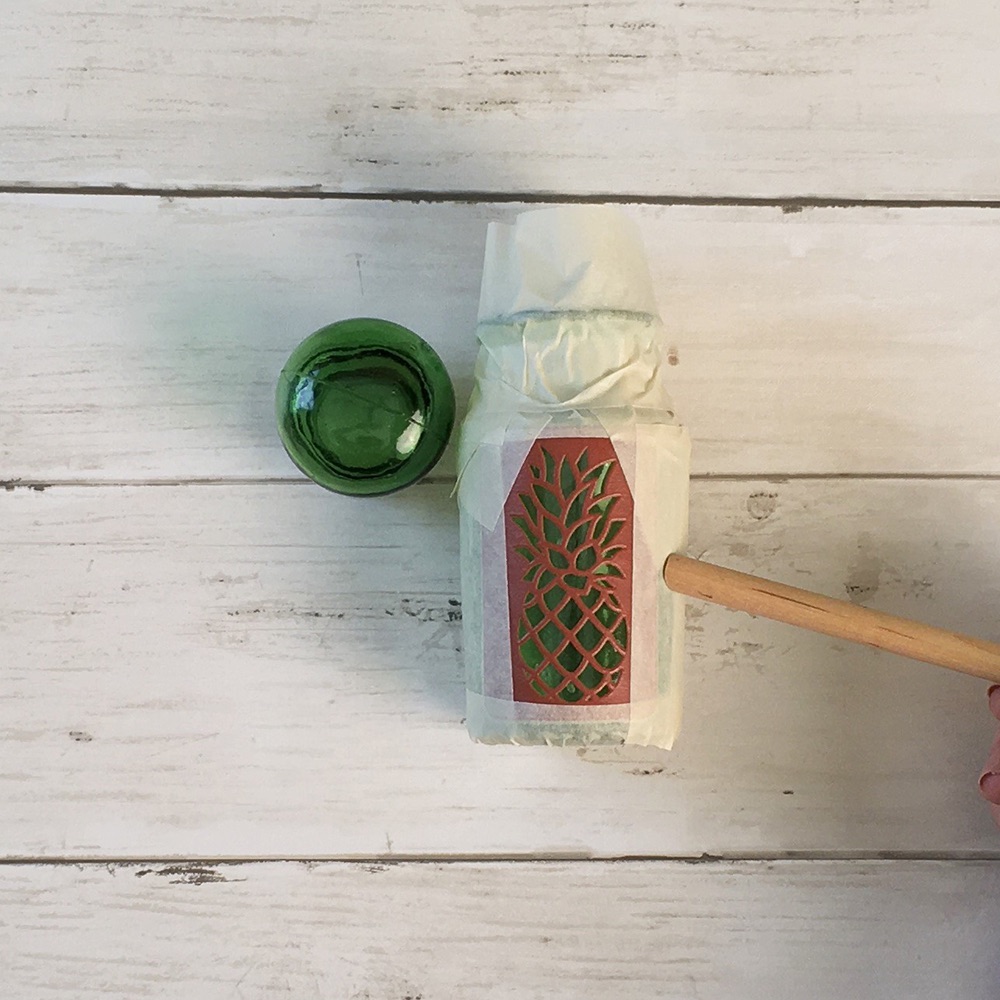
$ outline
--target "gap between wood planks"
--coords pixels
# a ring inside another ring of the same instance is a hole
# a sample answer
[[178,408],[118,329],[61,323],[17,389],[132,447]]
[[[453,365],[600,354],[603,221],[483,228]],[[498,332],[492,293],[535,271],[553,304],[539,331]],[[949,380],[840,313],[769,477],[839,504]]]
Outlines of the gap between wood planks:
[[[143,487],[220,486],[227,487],[273,485],[300,486],[313,485],[311,480],[303,477],[211,477],[124,479],[50,479],[42,480],[15,478],[0,481],[0,490],[10,492],[21,489],[43,492],[51,488],[110,488]],[[903,481],[1000,482],[1000,473],[898,473],[882,472],[860,473],[789,473],[761,472],[732,474],[699,473],[690,475],[691,481],[764,483],[778,485],[789,482],[828,481]],[[430,476],[423,477],[415,486],[455,485],[456,477],[452,475]]]
[[723,866],[747,863],[807,864],[819,861],[837,863],[878,862],[952,862],[973,864],[1000,862],[1000,852],[946,851],[814,851],[748,852],[690,855],[600,855],[561,853],[511,854],[425,854],[319,855],[199,856],[177,855],[149,856],[137,855],[79,856],[0,856],[0,867],[33,866],[62,867],[70,866],[89,867],[149,865],[154,866],[228,866],[258,864],[342,865],[346,867],[369,865],[434,865],[613,864],[664,863]]
[[126,196],[173,199],[327,200],[418,203],[464,204],[489,203],[538,204],[605,204],[727,207],[775,207],[789,215],[810,208],[943,208],[1000,209],[1000,199],[930,199],[906,198],[862,199],[819,195],[806,197],[768,197],[709,195],[704,196],[597,193],[585,195],[554,192],[457,191],[409,190],[336,191],[313,187],[294,188],[146,187],[123,185],[54,185],[0,184],[0,195],[107,196]]

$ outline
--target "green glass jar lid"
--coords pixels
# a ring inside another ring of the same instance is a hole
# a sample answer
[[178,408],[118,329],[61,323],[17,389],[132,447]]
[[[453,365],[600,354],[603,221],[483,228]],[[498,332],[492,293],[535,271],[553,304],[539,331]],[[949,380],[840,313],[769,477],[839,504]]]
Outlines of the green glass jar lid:
[[278,429],[286,451],[298,468],[321,486],[342,494],[370,496],[394,492],[420,479],[437,463],[448,441],[454,423],[455,399],[451,380],[437,353],[415,333],[397,324],[374,318],[355,318],[334,323],[313,333],[295,349],[279,376],[276,399]]

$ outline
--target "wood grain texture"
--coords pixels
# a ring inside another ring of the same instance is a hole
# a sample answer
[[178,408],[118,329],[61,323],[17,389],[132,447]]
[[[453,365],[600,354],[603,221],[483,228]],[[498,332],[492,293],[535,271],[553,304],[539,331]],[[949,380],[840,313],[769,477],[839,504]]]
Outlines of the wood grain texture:
[[[15,1000],[317,996],[372,1000],[526,997],[995,998],[1000,862],[544,862],[537,858],[908,852],[996,856],[997,837],[974,786],[993,728],[980,683],[717,609],[690,608],[686,724],[676,751],[477,748],[463,734],[456,529],[447,456],[435,482],[385,500],[351,503],[298,482],[274,435],[271,388],[282,361],[301,337],[334,318],[375,313],[414,327],[439,349],[466,398],[485,224],[520,209],[476,200],[475,193],[780,202],[786,207],[630,207],[647,240],[671,345],[668,379],[695,438],[695,472],[755,478],[694,484],[693,554],[995,640],[1000,480],[778,480],[780,474],[1000,475],[999,213],[984,209],[800,209],[802,200],[982,202],[1000,199],[1000,8],[986,0],[755,0],[478,3],[474,0],[221,0],[215,3],[42,0],[5,9],[0,41],[0,191],[129,189],[382,197],[365,201],[0,194],[0,479],[0,631],[0,859],[178,858],[138,864],[0,864],[0,981]],[[364,862],[221,864],[218,857],[368,859]],[[479,858],[479,863],[399,864],[405,855]],[[453,203],[418,203],[420,191],[455,197]]]
[[[9,857],[362,857],[402,855],[686,855],[788,851],[997,851],[997,839],[975,785],[993,730],[981,682],[704,605],[690,608],[685,722],[677,749],[530,750],[472,745],[464,732],[455,511],[446,486],[422,486],[393,497],[359,503],[291,482],[285,485],[21,489],[0,492],[0,682],[0,853]],[[1000,520],[1000,482],[781,482],[694,483],[691,550],[704,557],[995,640],[999,592],[993,557]]]
[[1000,930],[1000,862],[702,863],[573,863],[413,865],[271,864],[205,865],[12,866],[0,869],[0,943],[6,987],[20,1000],[179,998],[261,1000],[279,995],[351,998],[355,1000],[439,1000],[493,998],[634,998],[833,1000],[868,996],[994,1000]]
[[[292,347],[307,333],[336,318],[373,313],[412,326],[439,350],[453,375],[460,401],[468,396],[475,350],[474,328],[486,221],[513,217],[517,206],[359,203],[0,196],[0,368],[5,374],[0,409],[0,479],[134,480],[298,475],[277,444],[272,408],[274,379]],[[1000,303],[994,271],[1000,251],[1000,214],[982,210],[810,210],[788,215],[775,208],[631,208],[643,230],[672,350],[665,376],[693,436],[696,473],[1000,473],[1000,405],[998,393]],[[446,476],[454,467],[449,457],[437,470]]]
[[579,0],[501,4],[462,0],[347,2],[229,0],[208,6],[177,0],[137,6],[108,1],[46,0],[6,11],[0,49],[4,78],[0,117],[0,183],[261,187],[361,191],[415,190],[706,195],[904,197],[995,199],[1000,191],[1000,64],[992,57],[1000,40],[1000,10],[988,0],[882,0],[836,3],[825,0],[742,0],[702,3],[625,0],[596,5]]

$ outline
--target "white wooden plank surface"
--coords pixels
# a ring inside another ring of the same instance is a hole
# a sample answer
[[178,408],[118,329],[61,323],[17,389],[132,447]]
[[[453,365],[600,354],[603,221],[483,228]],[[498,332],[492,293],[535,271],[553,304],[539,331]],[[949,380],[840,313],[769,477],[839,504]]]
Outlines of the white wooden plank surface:
[[[0,196],[0,371],[0,479],[140,480],[148,478],[297,476],[278,445],[272,414],[273,382],[297,340],[332,319],[373,313],[413,326],[438,348],[452,372],[462,401],[468,393],[475,350],[474,325],[486,222],[514,215],[516,206],[157,199]],[[677,364],[666,369],[678,407],[694,432],[697,473],[847,472],[1000,473],[1000,339],[1000,299],[994,266],[1000,255],[1000,213],[981,210],[811,210],[789,215],[765,208],[632,208],[644,232]]]
[[994,999],[1000,927],[1000,864],[981,862],[856,862],[683,864],[663,863],[366,865],[276,863],[227,865],[6,866],[0,872],[0,948],[8,994],[22,1000],[178,998],[264,1000],[279,995],[387,1000],[438,1000],[494,998],[697,998],[701,1000],[836,1000],[867,997]]
[[[685,725],[676,750],[478,748],[467,740],[463,724],[455,516],[448,486],[422,486],[383,500],[355,502],[301,483],[234,486],[18,489],[0,492],[0,797],[0,854],[10,857],[367,857],[387,855],[693,855],[790,851],[998,851],[997,837],[975,784],[994,729],[982,682],[706,606],[691,607]],[[714,560],[995,639],[1000,482],[824,481],[694,483],[692,551]]]
[[1000,179],[1000,63],[993,57],[1000,40],[1000,9],[988,0],[878,0],[854,3],[825,0],[743,0],[691,3],[624,0],[596,5],[578,0],[501,4],[456,0],[339,2],[227,0],[207,6],[176,0],[136,5],[107,0],[47,0],[7,7],[0,44],[4,81],[0,115],[0,183],[315,188],[338,191],[432,190],[596,192],[697,195],[997,198]]
[[[436,997],[996,997],[1000,863],[957,858],[997,856],[998,840],[974,784],[994,728],[979,683],[711,608],[691,608],[686,726],[676,751],[474,748],[463,735],[454,511],[443,479],[381,502],[347,503],[292,479],[273,432],[270,387],[283,358],[300,337],[337,316],[376,313],[414,326],[440,350],[466,396],[484,224],[519,207],[469,202],[461,192],[681,198],[995,201],[1000,195],[1000,8],[986,0],[751,0],[666,4],[645,0],[492,4],[455,0],[157,2],[43,0],[4,11],[0,33],[0,190],[104,187],[410,194],[410,203],[0,195],[0,481],[28,481],[0,495],[0,858],[178,858],[132,865],[0,864],[0,981],[14,999],[343,996],[359,1000],[431,1000]],[[988,209],[800,210],[718,207],[631,207],[644,230],[671,337],[674,396],[696,435],[696,471],[744,478],[695,483],[692,548],[708,558],[996,639],[999,482],[932,477],[1000,473],[998,220]],[[537,858],[931,852],[950,862],[541,863]],[[219,864],[218,857],[366,858],[368,863]],[[766,474],[880,473],[932,478],[783,481]],[[478,856],[477,864],[398,864],[407,855]],[[459,194],[454,204],[412,204],[417,191]],[[196,478],[230,485],[138,486]]]

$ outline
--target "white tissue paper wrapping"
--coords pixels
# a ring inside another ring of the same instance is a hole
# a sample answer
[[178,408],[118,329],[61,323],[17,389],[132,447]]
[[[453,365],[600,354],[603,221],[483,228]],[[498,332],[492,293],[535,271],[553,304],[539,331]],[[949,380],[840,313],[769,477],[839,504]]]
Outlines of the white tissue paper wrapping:
[[[492,224],[488,232],[478,327],[480,344],[475,386],[459,444],[462,581],[468,730],[478,741],[572,745],[624,743],[670,747],[680,722],[684,619],[683,599],[667,590],[660,575],[665,558],[686,545],[690,446],[687,433],[675,417],[662,372],[665,344],[639,234],[627,216],[612,208],[582,206],[525,212],[511,226]],[[542,704],[514,699],[504,506],[524,460],[537,438],[610,438],[634,501],[631,589],[629,694],[621,704]]]

